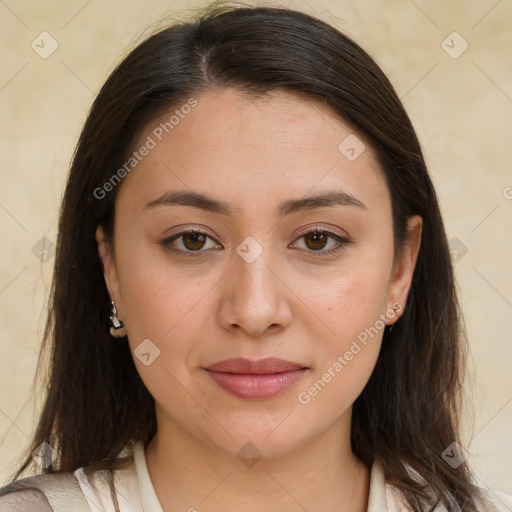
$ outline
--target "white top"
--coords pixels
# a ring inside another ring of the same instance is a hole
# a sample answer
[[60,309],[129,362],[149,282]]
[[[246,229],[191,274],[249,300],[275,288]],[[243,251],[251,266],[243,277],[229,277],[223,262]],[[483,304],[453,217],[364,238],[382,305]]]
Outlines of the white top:
[[[114,481],[120,511],[125,512],[163,512],[152,483],[147,468],[143,442],[139,441],[134,448],[134,464],[125,469],[114,470]],[[383,468],[379,462],[375,461],[371,469],[369,501],[367,512],[406,512],[410,510],[400,501],[401,494],[397,488],[385,482]],[[73,472],[93,512],[115,512],[109,485],[102,479],[94,479],[95,488],[93,487],[84,472],[82,467]],[[505,512],[512,512],[512,497],[498,492],[490,494],[499,510]],[[444,506],[437,506],[433,512],[448,512]]]

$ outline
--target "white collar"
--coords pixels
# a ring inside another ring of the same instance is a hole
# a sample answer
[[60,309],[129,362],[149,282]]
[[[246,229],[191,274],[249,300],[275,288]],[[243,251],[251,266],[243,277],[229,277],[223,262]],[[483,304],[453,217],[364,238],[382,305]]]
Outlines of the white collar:
[[138,441],[134,447],[134,460],[142,506],[144,512],[163,512],[162,508],[155,491],[147,468],[144,445],[142,441]]

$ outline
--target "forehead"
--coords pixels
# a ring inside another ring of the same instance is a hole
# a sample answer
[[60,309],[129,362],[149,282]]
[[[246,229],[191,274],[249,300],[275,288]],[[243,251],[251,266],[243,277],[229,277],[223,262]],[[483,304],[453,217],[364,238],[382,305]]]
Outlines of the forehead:
[[142,209],[145,203],[169,190],[188,189],[228,200],[234,210],[248,208],[256,212],[270,203],[282,203],[283,198],[299,197],[339,187],[364,202],[386,199],[386,186],[372,149],[361,137],[328,106],[305,95],[278,90],[256,98],[230,88],[208,90],[184,101],[147,125],[134,148],[150,147],[131,172],[124,179],[119,196],[131,208]]

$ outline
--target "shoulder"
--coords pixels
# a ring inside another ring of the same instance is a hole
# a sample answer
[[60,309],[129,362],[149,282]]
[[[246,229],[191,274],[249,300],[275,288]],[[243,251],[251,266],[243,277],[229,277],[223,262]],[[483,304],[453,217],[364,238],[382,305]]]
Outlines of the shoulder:
[[11,491],[10,493],[0,496],[0,512],[53,512],[53,509],[48,502],[43,492],[36,489],[27,489],[23,490]]
[[[77,481],[73,473],[66,473],[44,474],[24,478],[11,483],[0,488],[0,512],[51,512],[55,509],[60,510],[84,510],[85,501]],[[88,505],[85,510],[89,510]]]
[[[481,496],[475,497],[477,512],[512,512],[512,496],[502,492],[493,490],[486,486],[475,485]],[[388,482],[383,478],[385,485],[385,499],[388,512],[412,512],[401,490],[397,487]],[[455,503],[454,497],[450,505],[446,506],[439,502],[430,512],[461,512],[460,506]],[[408,464],[404,465],[412,478],[422,485],[426,483],[424,478]],[[377,460],[376,464],[382,472],[381,462]]]
[[[486,502],[480,504],[479,512],[512,512],[512,496],[502,492],[488,489],[480,488]],[[386,503],[388,512],[410,512],[411,509],[407,506],[402,494],[398,488],[390,484],[386,483],[385,487],[386,497]],[[431,512],[453,512],[442,504],[438,504]]]

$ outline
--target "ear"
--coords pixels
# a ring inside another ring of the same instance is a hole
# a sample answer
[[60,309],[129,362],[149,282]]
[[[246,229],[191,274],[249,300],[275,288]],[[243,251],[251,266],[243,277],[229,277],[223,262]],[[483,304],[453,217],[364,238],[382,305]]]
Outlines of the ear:
[[96,238],[99,256],[102,263],[104,277],[107,289],[111,300],[115,302],[120,317],[122,317],[122,312],[123,310],[121,297],[119,289],[119,285],[111,243],[107,238],[102,227],[103,226],[98,226],[96,232]]
[[[394,318],[390,319],[389,324],[396,322],[401,315],[403,311],[411,285],[414,271],[421,243],[422,223],[422,218],[418,215],[408,218],[408,237],[401,252],[396,258],[393,266],[392,275],[388,290],[388,310],[394,310],[395,314]],[[397,305],[400,307],[392,308]]]

